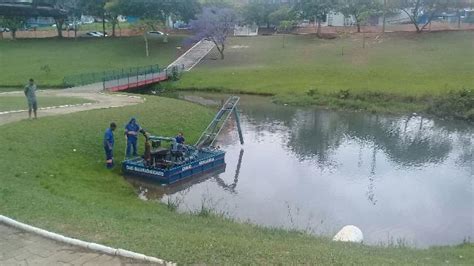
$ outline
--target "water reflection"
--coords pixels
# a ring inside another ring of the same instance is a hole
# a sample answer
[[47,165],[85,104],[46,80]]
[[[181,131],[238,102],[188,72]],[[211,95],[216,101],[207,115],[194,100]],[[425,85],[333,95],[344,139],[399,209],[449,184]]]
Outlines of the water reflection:
[[[439,244],[456,244],[473,235],[473,160],[472,156],[473,126],[465,123],[430,119],[415,115],[400,117],[361,113],[352,113],[274,105],[264,98],[244,96],[241,102],[241,108],[245,145],[241,147],[234,125],[227,125],[218,142],[226,151],[227,170],[223,173],[211,175],[176,192],[172,190],[155,195],[165,202],[171,197],[182,197],[181,212],[200,209],[204,198],[213,199],[215,211],[226,211],[236,219],[264,225],[304,230],[317,234],[331,235],[346,224],[355,224],[363,230],[367,243],[386,243],[394,239],[400,239],[409,244],[420,246]],[[225,95],[204,103],[218,103]],[[193,99],[201,99],[199,95],[193,95]]]

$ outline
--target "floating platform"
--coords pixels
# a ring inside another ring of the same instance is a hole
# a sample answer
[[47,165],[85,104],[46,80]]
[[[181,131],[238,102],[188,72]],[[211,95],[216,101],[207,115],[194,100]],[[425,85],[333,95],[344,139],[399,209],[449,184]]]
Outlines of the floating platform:
[[166,156],[173,156],[169,154],[164,156],[164,159],[154,165],[150,165],[141,157],[132,158],[124,161],[122,164],[122,170],[125,175],[130,176],[137,176],[148,179],[151,181],[158,182],[162,184],[171,184],[185,179],[189,177],[201,174],[218,169],[219,168],[225,167],[225,152],[221,150],[201,149],[193,156],[190,156],[191,160],[180,162],[181,161],[174,162],[171,160],[167,160]]
[[[243,145],[243,140],[237,107],[240,98],[232,95],[222,107],[194,145],[178,144],[175,138],[156,136],[151,136],[147,133],[142,132],[145,136],[145,152],[143,156],[125,159],[122,163],[122,170],[125,175],[129,177],[135,176],[143,178],[166,185],[171,184],[221,168],[225,168],[225,152],[215,145],[216,139],[225,124],[233,113],[236,121],[241,143]],[[167,142],[172,144],[166,147],[161,144]]]

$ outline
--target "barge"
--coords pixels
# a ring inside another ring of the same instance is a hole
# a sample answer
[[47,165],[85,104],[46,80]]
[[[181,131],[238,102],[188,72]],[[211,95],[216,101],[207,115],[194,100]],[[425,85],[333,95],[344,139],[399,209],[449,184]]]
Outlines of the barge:
[[215,145],[216,139],[224,126],[233,114],[236,122],[241,144],[243,144],[243,139],[237,105],[240,99],[239,97],[233,96],[227,100],[203,133],[197,142],[193,145],[186,145],[177,143],[175,138],[149,135],[147,132],[145,135],[145,151],[144,155],[125,159],[122,163],[122,170],[125,175],[129,177],[137,177],[154,182],[158,182],[163,185],[167,185],[192,178],[217,169],[225,168],[225,152]]

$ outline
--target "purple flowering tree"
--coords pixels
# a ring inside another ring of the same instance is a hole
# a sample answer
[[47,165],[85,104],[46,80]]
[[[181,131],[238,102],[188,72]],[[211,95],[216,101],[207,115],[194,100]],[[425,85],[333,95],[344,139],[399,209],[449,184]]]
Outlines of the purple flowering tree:
[[191,21],[190,25],[195,34],[193,38],[196,42],[202,39],[206,39],[212,41],[215,45],[220,54],[222,60],[224,56],[225,45],[227,38],[233,34],[234,28],[237,22],[237,18],[236,14],[233,9],[227,8],[211,7],[207,7],[202,10],[202,13],[198,15],[196,20]]

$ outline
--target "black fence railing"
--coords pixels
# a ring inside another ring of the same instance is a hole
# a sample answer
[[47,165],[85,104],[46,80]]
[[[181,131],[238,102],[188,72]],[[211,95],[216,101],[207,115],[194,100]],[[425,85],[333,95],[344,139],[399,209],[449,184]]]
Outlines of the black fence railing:
[[164,70],[157,65],[149,65],[151,66],[135,67],[125,68],[117,70],[106,71],[100,72],[95,72],[72,75],[64,77],[63,82],[63,86],[68,87],[81,86],[96,83],[113,80],[117,80],[126,78],[132,76],[137,76],[148,75],[154,73],[158,73]]

